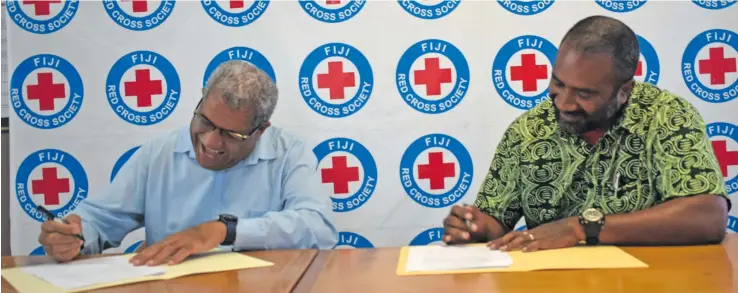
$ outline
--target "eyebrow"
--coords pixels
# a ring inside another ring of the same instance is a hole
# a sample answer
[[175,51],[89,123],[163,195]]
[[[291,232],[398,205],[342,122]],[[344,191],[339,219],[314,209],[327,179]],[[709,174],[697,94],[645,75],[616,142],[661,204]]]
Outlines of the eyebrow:
[[[595,94],[599,93],[599,91],[595,89],[573,87],[570,87],[580,92],[588,93],[591,94]],[[566,84],[559,79],[556,75],[552,73],[552,79],[561,84],[564,86],[566,86]]]

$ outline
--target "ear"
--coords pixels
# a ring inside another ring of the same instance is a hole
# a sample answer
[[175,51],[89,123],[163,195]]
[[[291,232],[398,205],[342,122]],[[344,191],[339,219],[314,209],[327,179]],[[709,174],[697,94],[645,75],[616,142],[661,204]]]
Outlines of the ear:
[[633,88],[635,84],[635,80],[631,79],[631,80],[625,83],[620,87],[618,95],[617,94],[618,100],[618,104],[623,105],[621,104],[625,104],[627,100],[630,96],[632,92]]
[[268,121],[261,127],[260,131],[262,132],[266,130],[267,128],[271,126],[271,123],[272,122]]

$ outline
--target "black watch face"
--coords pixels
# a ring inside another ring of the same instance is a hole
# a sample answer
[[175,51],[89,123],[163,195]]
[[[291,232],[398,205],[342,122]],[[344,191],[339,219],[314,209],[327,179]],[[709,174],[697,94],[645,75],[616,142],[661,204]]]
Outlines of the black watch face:
[[220,215],[224,220],[229,221],[236,221],[237,219],[238,218],[234,216],[229,214],[223,214],[221,215]]

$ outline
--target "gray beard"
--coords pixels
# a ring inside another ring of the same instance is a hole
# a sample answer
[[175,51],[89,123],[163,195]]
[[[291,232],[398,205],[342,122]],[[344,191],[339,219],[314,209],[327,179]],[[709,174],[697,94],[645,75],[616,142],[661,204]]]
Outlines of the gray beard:
[[581,121],[572,123],[561,120],[559,115],[559,110],[554,106],[557,122],[560,128],[565,132],[570,134],[577,135],[596,129],[604,125],[615,116],[619,108],[616,95],[610,98],[610,102],[602,108],[591,114]]

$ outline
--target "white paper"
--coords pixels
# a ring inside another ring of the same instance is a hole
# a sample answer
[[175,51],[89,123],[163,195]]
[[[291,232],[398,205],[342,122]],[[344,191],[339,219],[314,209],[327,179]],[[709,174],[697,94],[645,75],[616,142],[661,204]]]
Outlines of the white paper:
[[166,269],[163,267],[134,266],[128,262],[128,259],[122,256],[114,256],[68,262],[70,263],[50,264],[25,267],[21,268],[26,272],[44,280],[57,287],[68,290],[105,283],[165,273]]
[[406,265],[406,271],[410,272],[415,271],[431,271],[454,270],[503,267],[511,266],[513,261],[507,252],[492,250],[485,246],[441,246],[431,245],[429,246],[411,246],[408,253],[408,257]]

